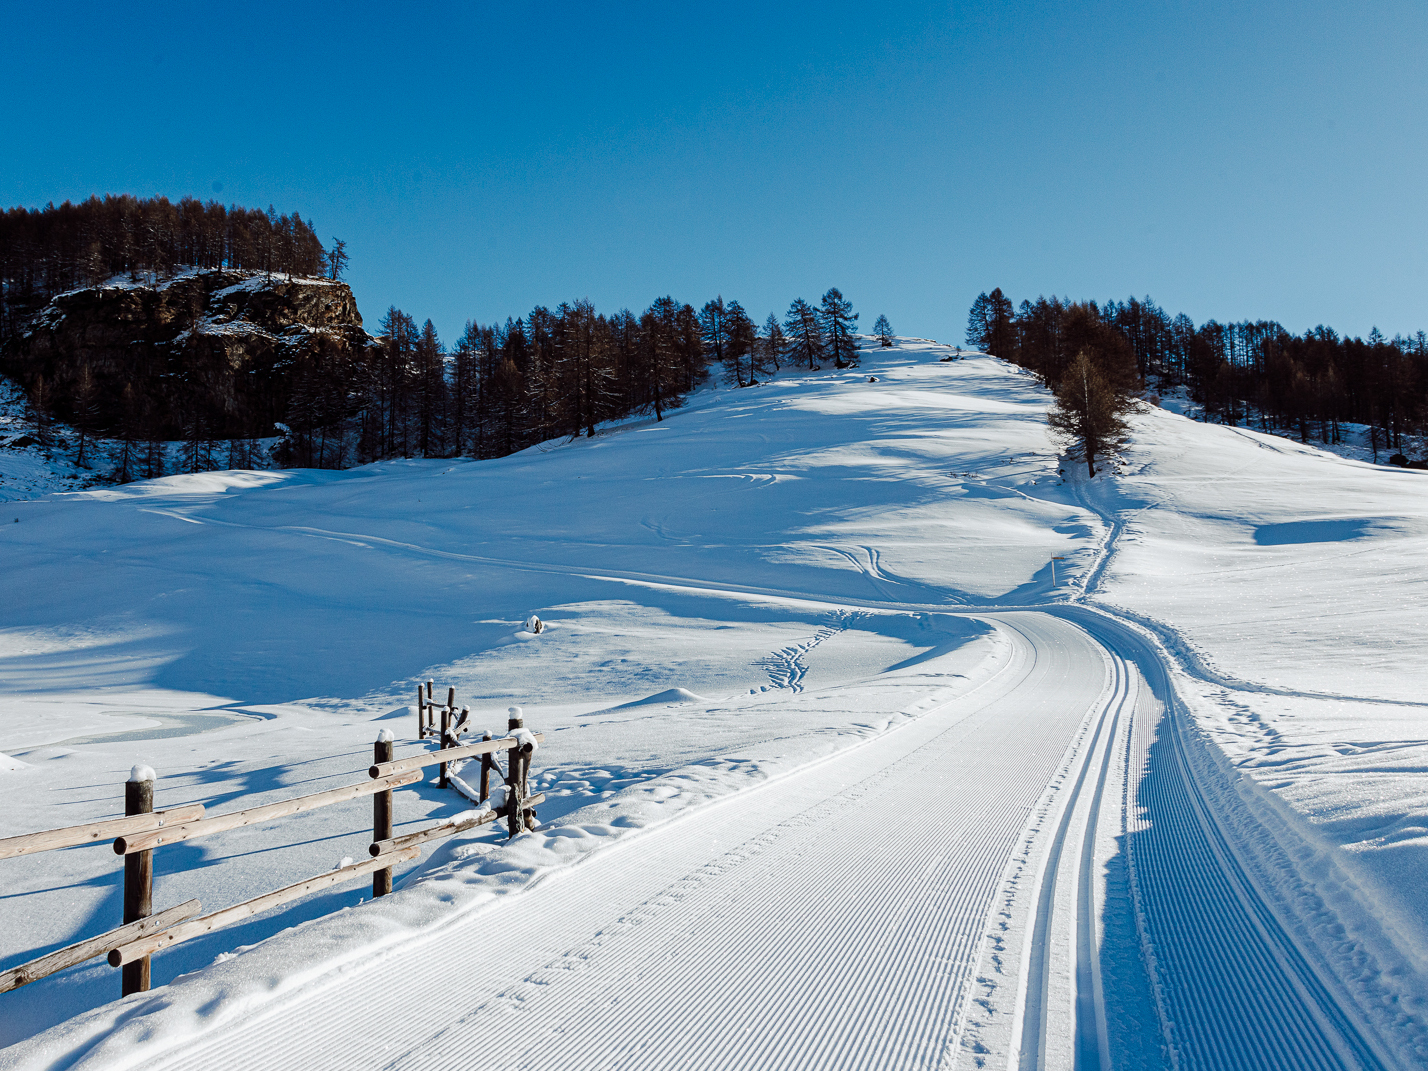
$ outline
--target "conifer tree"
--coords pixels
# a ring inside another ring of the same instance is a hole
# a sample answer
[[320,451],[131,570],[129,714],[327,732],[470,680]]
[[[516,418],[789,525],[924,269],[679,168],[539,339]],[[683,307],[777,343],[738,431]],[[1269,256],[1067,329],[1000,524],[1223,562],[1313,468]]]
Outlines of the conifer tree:
[[332,246],[326,255],[329,279],[340,280],[348,262],[348,255],[345,250],[346,246],[345,241],[334,237]]
[[790,356],[797,361],[806,361],[810,371],[819,368],[818,362],[824,357],[825,345],[822,329],[817,312],[803,298],[796,298],[791,304],[784,322],[784,331],[788,338]]
[[727,376],[737,386],[742,387],[753,380],[752,360],[756,339],[756,328],[738,301],[730,301],[725,310],[725,321],[727,340],[725,344],[724,361]]
[[1119,389],[1102,372],[1088,351],[1081,349],[1055,388],[1055,404],[1048,414],[1048,421],[1054,436],[1066,446],[1079,453],[1087,465],[1089,477],[1096,475],[1095,460],[1124,443],[1130,431],[1123,417],[1137,406],[1134,395]]
[[704,305],[699,315],[704,348],[716,364],[723,365],[726,360],[726,349],[728,338],[727,310],[721,295]]
[[831,288],[822,296],[819,314],[828,351],[833,357],[837,368],[841,369],[856,366],[858,362],[858,349],[854,329],[859,315],[852,311],[852,303],[844,298],[838,288]]
[[966,343],[970,348],[1009,360],[1015,359],[1013,322],[1015,311],[1012,302],[996,287],[990,294],[982,293],[975,300],[969,314]]
[[885,315],[880,314],[874,325],[874,332],[878,339],[881,346],[886,348],[893,346],[893,330],[889,321]]
[[680,374],[678,383],[680,391],[691,392],[708,377],[707,356],[703,346],[702,335],[696,312],[692,306],[686,303],[677,310],[674,317],[675,345],[678,357]]
[[782,360],[787,347],[787,341],[777,315],[771,312],[766,320],[754,350],[754,370],[757,375],[768,377],[777,373],[780,369]]
[[414,380],[418,430],[418,448],[422,457],[444,456],[444,420],[446,397],[445,352],[432,321],[428,318],[414,344]]

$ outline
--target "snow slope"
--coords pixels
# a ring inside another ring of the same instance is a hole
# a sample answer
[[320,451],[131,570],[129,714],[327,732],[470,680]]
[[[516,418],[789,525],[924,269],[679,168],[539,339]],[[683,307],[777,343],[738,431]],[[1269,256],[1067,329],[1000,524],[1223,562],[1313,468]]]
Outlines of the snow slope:
[[[365,766],[378,723],[411,734],[405,698],[428,675],[456,689],[493,728],[513,701],[549,736],[537,763],[550,829],[505,848],[494,831],[437,848],[393,898],[311,924],[152,995],[105,1007],[4,1052],[0,1066],[119,1064],[201,1037],[217,1052],[363,1004],[364,962],[416,978],[437,943],[473,941],[454,1010],[412,997],[408,1039],[373,1065],[497,1059],[576,1067],[559,1036],[652,1037],[651,1066],[693,1044],[715,1064],[748,1058],[733,1022],[789,1066],[1070,1066],[1078,1057],[1119,1066],[1236,1066],[1216,995],[1246,978],[1261,998],[1235,1012],[1271,1040],[1263,1066],[1386,1066],[1422,1058],[1424,952],[1414,941],[1420,744],[1408,732],[1418,672],[1382,641],[1382,627],[1417,638],[1421,532],[1414,478],[1155,410],[1142,416],[1118,478],[1066,483],[1044,428],[1045,392],[1001,362],[906,340],[849,373],[791,374],[756,388],[708,391],[670,417],[488,463],[403,462],[340,473],[225,473],[14,503],[0,534],[10,597],[0,614],[0,749],[18,761],[0,835],[104,816],[133,761],[159,767],[159,805],[198,800],[219,811],[346,782]],[[215,908],[364,853],[363,814],[336,808],[159,852],[159,904],[198,895]],[[76,848],[7,866],[0,967],[117,922],[113,863]],[[5,994],[4,1042],[17,1042],[112,995],[118,979],[99,965]],[[363,896],[355,888],[331,893],[155,957],[155,984]],[[397,815],[408,829],[466,806],[428,784],[398,795]],[[1242,943],[1260,958],[1236,967],[1215,950],[1226,918],[1241,917]],[[735,966],[786,951],[761,990]],[[549,980],[593,957],[600,968],[552,989]],[[841,1034],[811,1010],[827,1004],[852,1028]],[[491,1031],[506,1012],[540,1028]],[[552,626],[537,637],[521,630],[532,611]],[[622,951],[586,955],[596,932]],[[1032,624],[1006,607],[1051,608]],[[673,994],[704,1011],[662,1011]],[[1194,872],[1201,899],[1176,893]]]

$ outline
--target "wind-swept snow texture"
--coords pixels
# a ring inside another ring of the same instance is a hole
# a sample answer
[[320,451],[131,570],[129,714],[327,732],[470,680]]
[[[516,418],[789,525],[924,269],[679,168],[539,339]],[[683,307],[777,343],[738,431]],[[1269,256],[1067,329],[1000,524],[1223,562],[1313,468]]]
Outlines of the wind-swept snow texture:
[[[546,737],[533,769],[544,827],[509,844],[492,827],[437,845],[376,904],[359,888],[331,891],[154,957],[155,992],[111,1004],[118,973],[99,963],[0,996],[0,1067],[1372,1068],[1425,1065],[1423,914],[1421,672],[1401,653],[1422,645],[1422,479],[1155,410],[1142,415],[1116,474],[1086,483],[1046,439],[1046,392],[1002,362],[908,339],[846,373],[789,374],[754,388],[701,391],[688,409],[492,462],[395,462],[347,472],[218,473],[8,504],[0,535],[8,593],[0,612],[0,836],[103,817],[122,807],[122,780],[136,762],[158,769],[157,806],[200,800],[216,813],[361,779],[380,728],[411,753],[416,682],[452,683],[481,728],[502,729],[511,703]],[[156,907],[197,895],[210,910],[366,854],[368,811],[339,806],[158,851]],[[0,969],[118,923],[118,867],[102,848],[1,861]],[[429,782],[396,794],[399,835],[470,806]]]

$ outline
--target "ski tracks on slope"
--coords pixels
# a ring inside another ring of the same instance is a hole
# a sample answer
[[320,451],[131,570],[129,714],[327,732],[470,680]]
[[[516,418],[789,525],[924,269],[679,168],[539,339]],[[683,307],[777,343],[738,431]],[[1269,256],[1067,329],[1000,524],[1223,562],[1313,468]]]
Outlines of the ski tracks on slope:
[[570,870],[432,937],[386,953],[304,998],[272,1004],[159,1061],[164,1067],[216,1071],[319,1066],[455,1071],[469,1067],[592,1069],[854,1068],[885,1071],[950,1068],[988,915],[1010,850],[1083,727],[1103,681],[1094,646],[1079,630],[1043,618],[1019,622],[1036,640],[1019,645],[1011,671],[878,737],[602,851]]

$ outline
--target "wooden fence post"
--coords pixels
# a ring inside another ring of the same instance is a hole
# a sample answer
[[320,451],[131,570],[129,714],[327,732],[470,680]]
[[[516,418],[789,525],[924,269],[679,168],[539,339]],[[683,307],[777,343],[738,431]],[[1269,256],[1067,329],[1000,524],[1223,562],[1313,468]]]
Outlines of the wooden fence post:
[[[126,855],[124,874],[123,924],[133,923],[152,915],[153,849]],[[152,768],[135,764],[125,785],[125,814],[129,816],[152,813],[155,774]],[[121,992],[123,996],[148,991],[150,987],[150,958],[146,956],[124,966],[122,971]]]
[[[483,802],[489,798],[490,792],[490,775],[492,768],[500,770],[490,754],[482,754],[481,759],[481,769],[479,787],[479,802]],[[491,732],[487,730],[482,733],[482,741],[489,741],[493,738]]]
[[[451,707],[444,707],[441,712],[440,737],[439,749],[444,750],[449,747],[448,735],[450,726],[451,712]],[[441,762],[439,769],[439,778],[438,787],[444,789],[448,787],[448,766],[447,762]]]
[[[506,803],[509,835],[512,838],[524,829],[524,794],[522,790],[522,769],[524,765],[520,747],[513,747],[508,754]],[[508,733],[523,727],[522,711],[520,707],[510,707],[508,714]]]
[[[390,840],[393,836],[393,792],[389,789],[373,794],[373,842]],[[374,763],[391,762],[394,757],[394,738],[391,731],[385,728],[380,731],[374,746]],[[389,867],[373,872],[372,893],[374,898],[390,894],[393,886],[393,869]]]
[[416,709],[418,720],[418,731],[417,738],[418,742],[422,741],[426,736],[425,727],[426,723],[425,704],[422,685],[418,684],[417,691],[418,703]]

